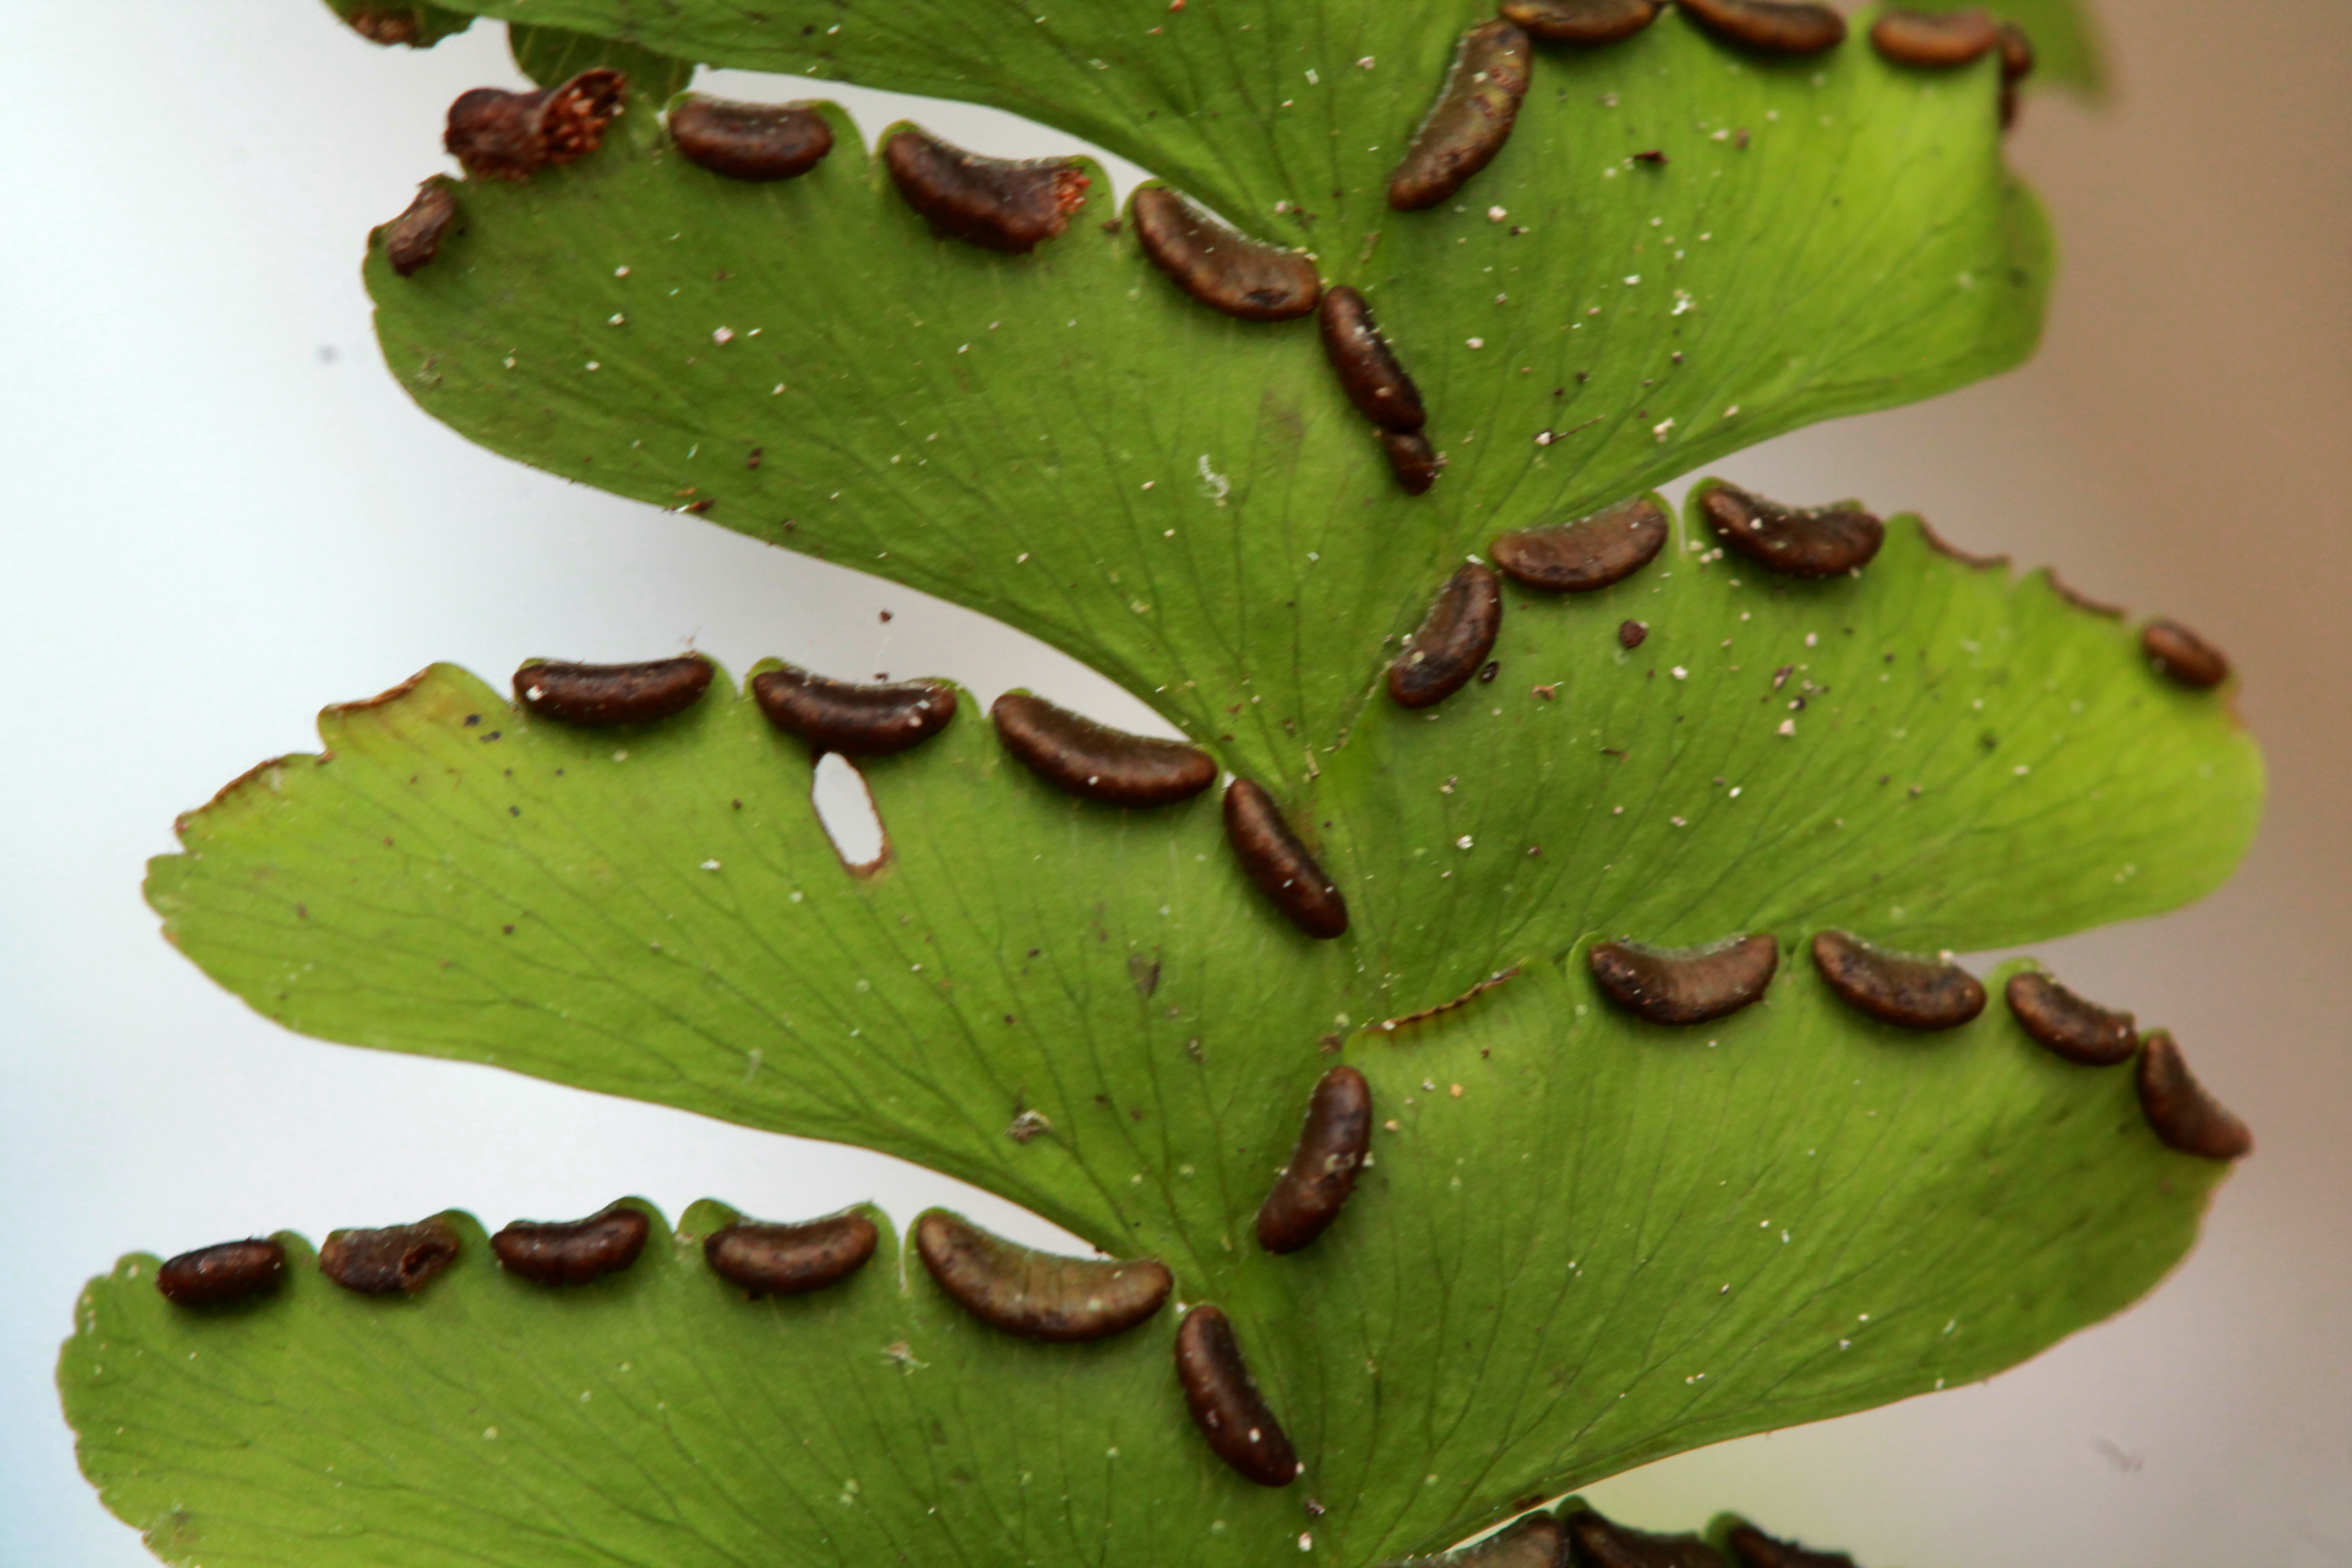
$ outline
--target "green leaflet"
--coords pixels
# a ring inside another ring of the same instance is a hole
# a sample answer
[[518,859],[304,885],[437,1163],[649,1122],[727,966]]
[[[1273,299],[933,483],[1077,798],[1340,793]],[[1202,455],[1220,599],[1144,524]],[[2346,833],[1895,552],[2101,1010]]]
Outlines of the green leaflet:
[[[403,695],[321,715],[330,757],[270,763],[181,825],[188,853],[152,862],[148,896],[184,952],[272,1018],[323,1037],[482,1061],[760,1126],[880,1147],[994,1188],[1099,1241],[1164,1221],[1209,1248],[1256,1201],[1255,1179],[1218,1195],[1169,1178],[1192,1153],[1126,1110],[1184,1096],[1205,1125],[1250,1121],[1253,1170],[1286,1146],[1317,1040],[1446,1001],[1498,969],[1554,960],[1590,932],[1681,944],[1763,928],[1785,940],[1832,923],[1912,950],[2006,947],[2186,902],[2216,884],[2242,852],[2259,814],[2260,758],[2221,700],[2176,690],[2147,671],[2126,629],[2053,593],[1933,552],[1904,520],[1862,579],[1785,586],[1678,544],[1646,572],[1601,595],[1557,600],[1510,591],[1495,679],[1417,716],[1380,701],[1312,788],[1278,779],[1354,911],[1347,939],[1310,942],[1264,904],[1231,861],[1213,798],[1125,814],[1060,796],[1003,752],[976,701],[923,748],[865,765],[893,859],[870,879],[845,872],[809,805],[810,755],[721,687],[668,724],[617,736],[532,720],[460,671],[436,668]],[[1024,1149],[1003,1129],[1034,1109],[1056,1132]],[[1613,636],[1627,616],[1654,628],[1630,657]]]
[[[2070,1068],[2030,1044],[2000,1010],[1934,1040],[1857,1023],[1797,965],[1762,1007],[1684,1036],[1622,1023],[1572,964],[1539,967],[1416,1035],[1350,1046],[1393,1121],[1342,1220],[1304,1255],[1276,1259],[1250,1246],[1179,1267],[1178,1299],[1220,1300],[1309,1469],[1297,1487],[1272,1493],[1223,1472],[1187,1425],[1169,1360],[1172,1312],[1098,1346],[1027,1346],[961,1319],[910,1259],[905,1298],[881,1261],[844,1289],[793,1302],[749,1304],[658,1239],[628,1276],[554,1293],[499,1275],[475,1235],[467,1259],[414,1300],[362,1301],[326,1283],[298,1243],[291,1287],[275,1300],[209,1314],[169,1309],[152,1289],[152,1260],[131,1258],[87,1292],[59,1374],[87,1474],[169,1562],[347,1564],[819,1562],[1296,1562],[1304,1530],[1320,1560],[1361,1564],[1444,1543],[1515,1506],[1677,1448],[1984,1376],[2131,1300],[2179,1258],[2221,1168],[2160,1149],[2140,1122],[2127,1072]],[[1155,1135],[1189,1115],[1174,1095],[1145,1105]],[[1269,1160],[1236,1160],[1243,1218]],[[1253,1135],[1293,1119],[1295,1103],[1251,1120]]]
[[[733,184],[683,163],[641,100],[595,155],[520,185],[457,186],[461,220],[435,265],[402,280],[375,255],[367,268],[389,364],[424,407],[478,442],[556,472],[920,587],[1019,625],[1116,679],[1244,772],[1288,769],[1305,739],[1328,743],[1370,688],[1380,638],[1410,628],[1433,571],[1510,527],[1604,504],[1717,455],[1812,420],[1927,395],[2017,363],[2034,342],[2050,268],[2042,216],[2000,164],[1991,66],[1936,79],[1890,69],[1862,47],[1802,73],[1759,67],[1670,18],[1626,46],[1589,55],[1545,55],[1512,142],[1451,211],[1381,216],[1378,239],[1328,210],[1314,227],[1326,273],[1362,284],[1433,410],[1431,435],[1453,465],[1427,497],[1404,497],[1323,360],[1313,322],[1236,323],[1187,299],[1143,257],[1097,191],[1064,237],[1016,258],[933,237],[836,121],[842,144],[815,172],[779,186]],[[1437,76],[1416,74],[1412,116]],[[1668,149],[1663,168],[1630,158]]]
[[[465,9],[630,40],[685,58],[991,104],[1071,132],[1160,174],[1224,212],[1307,245],[1328,234],[1280,203],[1330,219],[1349,239],[1381,222],[1384,179],[1435,91],[1459,33],[1493,16],[1491,5],[1381,5],[1363,0],[1192,0],[1179,11],[1156,1],[1059,8],[959,0],[904,0],[887,5],[800,0],[748,7],[717,0],[467,0]],[[2074,0],[2029,0],[2002,8],[2036,36],[2047,80],[2088,80],[2091,56]],[[1827,63],[1833,73],[1869,51],[1862,37],[1874,12],[1866,8],[1853,18],[1854,37]],[[1757,66],[1767,75],[1798,82],[1823,66],[1817,60]],[[1684,18],[1669,14],[1650,33],[1685,33]],[[1599,55],[1631,54],[1653,46],[1647,37]],[[1672,128],[1687,134],[1686,115],[1675,115]]]
[[[908,1156],[1012,1196],[1112,1251],[1168,1259],[1183,1299],[1225,1304],[1330,1510],[1318,1537],[1351,1564],[1444,1543],[1533,1492],[1555,1492],[1676,1449],[1983,1376],[2126,1304],[2181,1255],[2219,1168],[2162,1150],[2141,1122],[2127,1074],[2068,1068],[2028,1043],[2000,1005],[1954,1034],[1924,1037],[1866,1022],[1830,997],[1801,952],[1805,932],[1834,918],[1882,940],[2011,942],[2190,897],[2227,869],[2252,826],[2260,764],[2220,700],[2175,692],[2147,669],[2126,630],[2050,591],[1930,551],[1905,520],[1860,580],[1778,586],[1678,543],[1640,577],[1587,600],[1509,602],[1496,681],[1470,686],[1426,719],[1376,706],[1298,809],[1360,914],[1347,940],[1309,943],[1265,908],[1229,860],[1212,799],[1126,814],[1059,796],[1007,759],[971,701],[940,737],[865,769],[892,852],[870,876],[844,868],[808,806],[811,759],[723,686],[661,726],[587,732],[530,719],[455,669],[321,719],[331,755],[268,763],[183,824],[189,852],[153,862],[149,894],[183,952],[271,1016],[323,1037],[466,1058]],[[1766,1005],[1693,1031],[1635,1024],[1598,998],[1582,961],[1590,932],[1682,941],[1752,924],[1780,935],[1785,963]],[[1251,1217],[1334,1053],[1369,1074],[1386,1132],[1341,1224],[1298,1258],[1259,1253]],[[1182,1449],[1181,1494],[1232,1529],[1186,1546],[1202,1561],[1296,1551],[1297,1500],[1264,1496]],[[1069,1438],[1079,1457],[1178,1422],[1160,1323],[1104,1419],[1147,1424]],[[1030,1538],[994,1504],[946,1534],[978,1559]],[[1514,964],[1517,974],[1442,1016],[1388,1032],[1378,1022]],[[794,1358],[814,1398],[838,1405],[856,1353]],[[1126,1553],[1170,1555],[1162,1503],[1139,1503]],[[1654,627],[1638,656],[1620,660],[1612,630],[1631,612]],[[1025,1411],[1018,1386],[985,1384],[972,1402]],[[1639,879],[1589,874],[1601,856],[1656,868]],[[273,1429],[265,1448],[315,1460],[307,1436]],[[887,1494],[910,1517],[939,1500],[918,1487]],[[1679,827],[1662,814],[1685,788],[1704,799]],[[1147,1498],[1176,1481],[1129,1465]],[[1702,781],[1738,767],[1740,797]]]

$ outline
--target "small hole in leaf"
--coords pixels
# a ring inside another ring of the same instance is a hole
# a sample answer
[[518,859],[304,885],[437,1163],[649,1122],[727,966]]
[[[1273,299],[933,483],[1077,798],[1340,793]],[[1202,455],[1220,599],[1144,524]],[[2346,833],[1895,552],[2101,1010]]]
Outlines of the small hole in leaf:
[[887,850],[884,829],[863,777],[852,763],[838,753],[829,752],[821,757],[815,768],[811,800],[819,819],[845,865],[855,871],[869,872],[879,866]]

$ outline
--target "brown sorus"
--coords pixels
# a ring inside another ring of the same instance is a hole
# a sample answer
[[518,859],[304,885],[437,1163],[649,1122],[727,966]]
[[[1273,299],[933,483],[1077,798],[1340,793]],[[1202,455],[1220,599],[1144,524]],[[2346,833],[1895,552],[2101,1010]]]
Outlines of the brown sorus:
[[2035,66],[2035,53],[2030,38],[2023,29],[2011,23],[2002,23],[1998,29],[1997,45],[2000,56],[2002,79],[2006,84],[2014,85],[2022,81],[2032,74]]
[[943,683],[925,680],[862,684],[833,680],[789,665],[755,675],[751,683],[753,698],[772,724],[821,748],[850,755],[887,755],[910,748],[942,730],[953,719],[958,704],[953,689]]
[[620,110],[627,82],[624,74],[608,67],[584,70],[559,86],[529,93],[483,87],[461,94],[449,107],[444,145],[470,176],[524,181],[546,165],[567,163],[599,148],[604,129]]
[[698,654],[641,663],[605,665],[533,660],[517,668],[512,682],[518,701],[534,715],[585,726],[653,722],[681,712],[699,700],[712,678],[712,665]]
[[1020,255],[1065,232],[1070,214],[1083,203],[1090,179],[1070,159],[1003,160],[969,153],[911,127],[894,132],[883,148],[884,163],[902,197],[940,234],[991,249]]
[[1649,26],[1664,9],[1664,0],[1504,0],[1497,9],[1500,16],[1538,40],[1588,47],[1602,46],[1625,39]]
[[423,182],[410,205],[381,230],[387,259],[397,276],[409,277],[436,258],[446,229],[456,215],[456,202],[445,180],[437,176]]
[[1031,694],[1013,690],[997,698],[990,715],[1007,750],[1034,773],[1069,794],[1120,807],[1141,808],[1169,804],[1195,795],[1215,781],[1218,766],[1207,753],[1184,742],[1140,736],[1103,725]]
[[1744,1523],[1731,1527],[1725,1538],[1739,1568],[1858,1568],[1852,1557],[1844,1553],[1815,1551],[1766,1535],[1752,1526]]
[[995,1236],[948,1211],[934,1209],[920,1215],[915,1227],[916,1251],[940,1289],[980,1320],[1017,1337],[1050,1342],[1076,1342],[1102,1339],[1137,1326],[1158,1311],[1172,1288],[1172,1277],[1165,1266],[1154,1259],[1087,1259],[1036,1251]]
[[705,1259],[713,1272],[755,1297],[795,1295],[824,1289],[844,1279],[866,1264],[878,1246],[878,1229],[866,1215],[853,1211],[803,1223],[781,1224],[738,1219],[711,1233],[704,1240]]
[[1439,95],[1415,133],[1388,187],[1389,205],[1398,211],[1425,210],[1448,199],[1497,154],[1507,139],[1528,85],[1532,49],[1528,35],[1510,22],[1497,18],[1464,33]]
[[2228,660],[2217,647],[2178,622],[2160,618],[2150,622],[2142,631],[2142,650],[2158,673],[2182,686],[2196,689],[2209,689],[2223,683],[2231,674]]
[[374,1229],[345,1229],[331,1232],[319,1252],[320,1270],[340,1286],[363,1295],[414,1293],[455,1262],[463,1248],[457,1233],[446,1220],[436,1217],[412,1224]]
[[1849,1005],[1884,1022],[1923,1031],[1945,1030],[1965,1025],[1979,1016],[1987,1001],[1984,987],[1977,978],[1955,963],[1878,948],[1847,932],[1832,930],[1818,932],[1811,944],[1816,966],[1829,986]]
[[2161,1142],[2180,1152],[2213,1160],[2236,1160],[2252,1152],[2252,1137],[2245,1124],[2213,1098],[2194,1077],[2172,1036],[2167,1031],[2155,1030],[2144,1038],[2137,1071],[2137,1087],[2145,1117]]
[[257,1238],[216,1244],[181,1254],[162,1264],[156,1275],[157,1289],[168,1300],[180,1306],[214,1306],[236,1301],[277,1289],[287,1271],[284,1247],[276,1240]]
[[1929,69],[1950,69],[1969,64],[2000,47],[1999,27],[1984,11],[1973,7],[1957,11],[1932,13],[1901,9],[1885,11],[1869,33],[1874,48],[1883,57],[1897,64]]
[[1339,285],[1325,292],[1320,305],[1319,324],[1325,351],[1350,403],[1377,427],[1392,432],[1418,432],[1427,418],[1418,390],[1380,331],[1362,295],[1351,286]]
[[2013,975],[2005,987],[2007,1005],[2029,1036],[2066,1060],[2088,1066],[2115,1066],[2128,1060],[2138,1047],[2134,1015],[2103,1008],[2078,995],[2044,973],[2029,971]]
[[1286,1254],[1303,1249],[1336,1220],[1354,1186],[1371,1136],[1372,1110],[1369,1085],[1358,1068],[1340,1065],[1325,1073],[1313,1089],[1305,1122],[1288,1163],[1258,1212],[1255,1229],[1260,1245],[1269,1253]]
[[1577,1568],[1725,1568],[1724,1558],[1698,1536],[1654,1534],[1614,1523],[1596,1511],[1588,1510],[1568,1515],[1561,1521],[1569,1547],[1568,1561]]
[[1999,47],[2001,64],[2001,86],[1999,112],[2000,124],[2004,129],[2012,126],[2017,117],[2020,88],[2035,68],[2034,49],[2027,34],[2014,24],[2003,23],[1999,29]]
[[1777,969],[1778,946],[1771,935],[1758,933],[1685,949],[1662,949],[1625,941],[1599,943],[1591,950],[1590,963],[1597,983],[1612,1000],[1646,1020],[1662,1025],[1696,1025],[1726,1016],[1762,998]]
[[1223,798],[1223,819],[1228,837],[1252,882],[1287,918],[1307,935],[1320,939],[1338,938],[1348,930],[1348,913],[1343,897],[1292,831],[1271,795],[1254,781],[1240,777],[1228,787]]
[[1444,464],[1423,432],[1383,430],[1377,433],[1395,479],[1405,493],[1417,496],[1428,491]]
[[502,1267],[509,1272],[546,1285],[585,1285],[606,1274],[625,1270],[635,1261],[650,1235],[650,1223],[644,1212],[616,1204],[588,1218],[569,1222],[514,1221],[491,1237],[491,1245]]
[[1231,316],[1248,321],[1271,321],[1296,319],[1316,310],[1322,287],[1315,263],[1298,252],[1250,238],[1215,222],[1172,189],[1153,185],[1135,191],[1129,207],[1139,239],[1149,258],[1196,300]]
[[1192,1417],[1219,1458],[1247,1479],[1270,1488],[1287,1487],[1304,1468],[1281,1426],[1252,1381],[1226,1314],[1212,1304],[1192,1306],[1177,1329],[1175,1352],[1178,1374]]
[[750,182],[772,182],[796,177],[813,168],[829,153],[835,142],[832,129],[821,114],[802,103],[767,104],[737,101],[688,93],[668,109],[666,123],[674,143],[689,162],[725,177]]
[[1388,669],[1385,682],[1391,699],[1402,707],[1415,710],[1433,706],[1467,684],[1488,658],[1498,634],[1502,610],[1498,580],[1489,568],[1473,562],[1458,568],[1441,589],[1420,625]]
[[1586,593],[1612,585],[1636,573],[1656,557],[1669,535],[1669,520],[1664,509],[1646,495],[1628,500],[1578,520],[1507,532],[1495,539],[1489,552],[1502,570],[1525,586],[1550,593]]
[[1729,42],[1762,52],[1793,56],[1811,56],[1832,48],[1844,39],[1846,28],[1842,16],[1827,5],[1777,0],[1677,0],[1684,11],[1712,33]]
[[1621,623],[1617,630],[1616,637],[1621,647],[1629,651],[1638,648],[1645,640],[1649,631],[1647,624],[1638,620],[1629,619]]
[[1802,579],[1819,579],[1844,574],[1864,566],[1874,557],[1884,541],[1885,528],[1879,518],[1857,507],[1844,506],[1799,510],[1767,500],[1729,484],[1718,484],[1704,492],[1699,509],[1717,539],[1733,551],[1770,570]]

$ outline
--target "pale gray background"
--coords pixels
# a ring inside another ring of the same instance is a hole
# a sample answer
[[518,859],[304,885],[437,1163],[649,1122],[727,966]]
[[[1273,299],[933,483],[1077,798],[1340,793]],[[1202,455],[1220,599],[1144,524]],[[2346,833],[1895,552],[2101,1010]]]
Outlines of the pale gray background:
[[[643,658],[693,642],[738,668],[771,653],[833,669],[951,674],[985,694],[1024,681],[1117,721],[1141,711],[1059,655],[919,595],[534,474],[475,449],[415,410],[379,365],[356,269],[363,236],[436,167],[440,110],[464,87],[516,80],[490,26],[425,55],[373,50],[303,0],[18,4],[8,8],[8,158],[0,182],[0,1564],[123,1566],[149,1561],[78,1478],[49,1379],[79,1283],[126,1249],[170,1250],[248,1231],[397,1220],[459,1203],[488,1218],[582,1213],[626,1190],[677,1208],[709,1193],[761,1212],[811,1213],[873,1194],[899,1215],[947,1196],[1016,1229],[1004,1207],[879,1156],[763,1135],[485,1070],[329,1047],[275,1031],[172,954],[137,894],[142,860],[169,847],[172,817],[263,756],[315,746],[308,715],[447,658],[495,677],[529,653]],[[2028,371],[1933,405],[1806,432],[1719,466],[1771,493],[1920,507],[1964,544],[2053,563],[2082,587],[2209,628],[2245,668],[2244,715],[2269,746],[2275,784],[2268,826],[2243,875],[2200,909],[2042,948],[2084,986],[2176,1027],[2204,1074],[2258,1129],[2262,1151],[2221,1194],[2202,1248],[2152,1301],[1988,1385],[1665,1462],[1595,1492],[1638,1523],[1693,1524],[1720,1505],[1910,1568],[2308,1568],[2352,1563],[2352,1091],[2347,588],[2352,585],[2352,9],[2331,0],[2108,0],[2122,96],[2103,114],[2037,101],[2014,149],[2056,211],[2067,260],[2045,352]],[[988,151],[1041,153],[1075,144],[1002,119],[940,108],[930,122]],[[844,94],[870,129],[905,101]]]

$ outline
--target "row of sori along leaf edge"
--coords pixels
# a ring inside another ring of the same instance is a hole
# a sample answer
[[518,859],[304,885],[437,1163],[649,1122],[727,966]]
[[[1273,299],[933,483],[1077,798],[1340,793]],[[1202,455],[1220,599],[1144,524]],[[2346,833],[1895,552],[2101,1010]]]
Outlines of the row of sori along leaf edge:
[[[1324,347],[1346,395],[1375,429],[1399,485],[1410,495],[1427,492],[1444,465],[1424,432],[1426,411],[1412,379],[1382,337],[1360,292],[1345,284],[1325,287],[1313,257],[1234,232],[1171,189],[1148,184],[1132,195],[1129,209],[1145,253],[1196,300],[1240,320],[1276,322],[1318,312]],[[1464,34],[1445,81],[1388,185],[1389,205],[1406,214],[1441,206],[1492,161],[1508,137],[1528,88],[1535,39],[1586,48],[1621,41],[1647,26],[1664,10],[1664,0],[1506,0],[1502,16]],[[938,233],[992,250],[1022,255],[1065,232],[1090,182],[1071,159],[1013,161],[980,156],[906,126],[886,136],[879,155],[896,188]],[[556,86],[525,93],[485,87],[463,93],[449,109],[444,143],[471,177],[520,181],[595,151],[626,94],[625,74],[596,67]],[[683,157],[726,178],[756,182],[792,179],[814,167],[832,150],[833,132],[807,104],[751,104],[682,93],[668,105],[666,129]],[[1881,56],[1906,68],[1948,71],[1997,54],[2004,123],[2033,56],[2022,32],[1973,9],[1953,13],[1885,12],[1871,29]],[[1685,11],[1728,46],[1778,55],[1812,55],[1838,46],[1846,34],[1843,17],[1824,5],[1763,0],[1682,0]],[[434,261],[457,205],[447,182],[426,180],[411,206],[380,232],[394,272],[407,277]]]
[[[913,1249],[941,1291],[984,1323],[1026,1339],[1061,1343],[1095,1340],[1135,1327],[1158,1312],[1173,1286],[1166,1268],[1151,1260],[1081,1258],[1034,1251],[990,1234],[956,1215],[934,1208],[917,1219]],[[1617,1524],[1572,1498],[1555,1507],[1524,1514],[1477,1542],[1440,1557],[1407,1561],[1432,1568],[1851,1568],[1850,1557],[1811,1552],[1728,1515],[1716,1521],[1706,1535],[1655,1535]],[[1223,1313],[1203,1302],[1186,1308],[1176,1334],[1176,1369],[1188,1410],[1214,1451],[1249,1480],[1283,1486],[1304,1469],[1255,1386]],[[736,1217],[700,1238],[709,1270],[751,1300],[822,1291],[855,1275],[876,1253],[881,1230],[865,1210],[855,1208],[811,1221],[780,1225]],[[644,1251],[656,1222],[644,1204],[625,1199],[578,1222],[513,1221],[489,1238],[500,1269],[538,1288],[575,1289],[631,1268]],[[332,1231],[317,1253],[318,1270],[336,1285],[361,1297],[417,1297],[463,1256],[464,1240],[452,1215],[390,1227]],[[288,1279],[290,1257],[285,1240],[256,1237],[184,1252],[155,1268],[156,1288],[177,1310],[234,1320],[276,1294]],[[134,1279],[146,1265],[132,1258],[122,1272]]]

